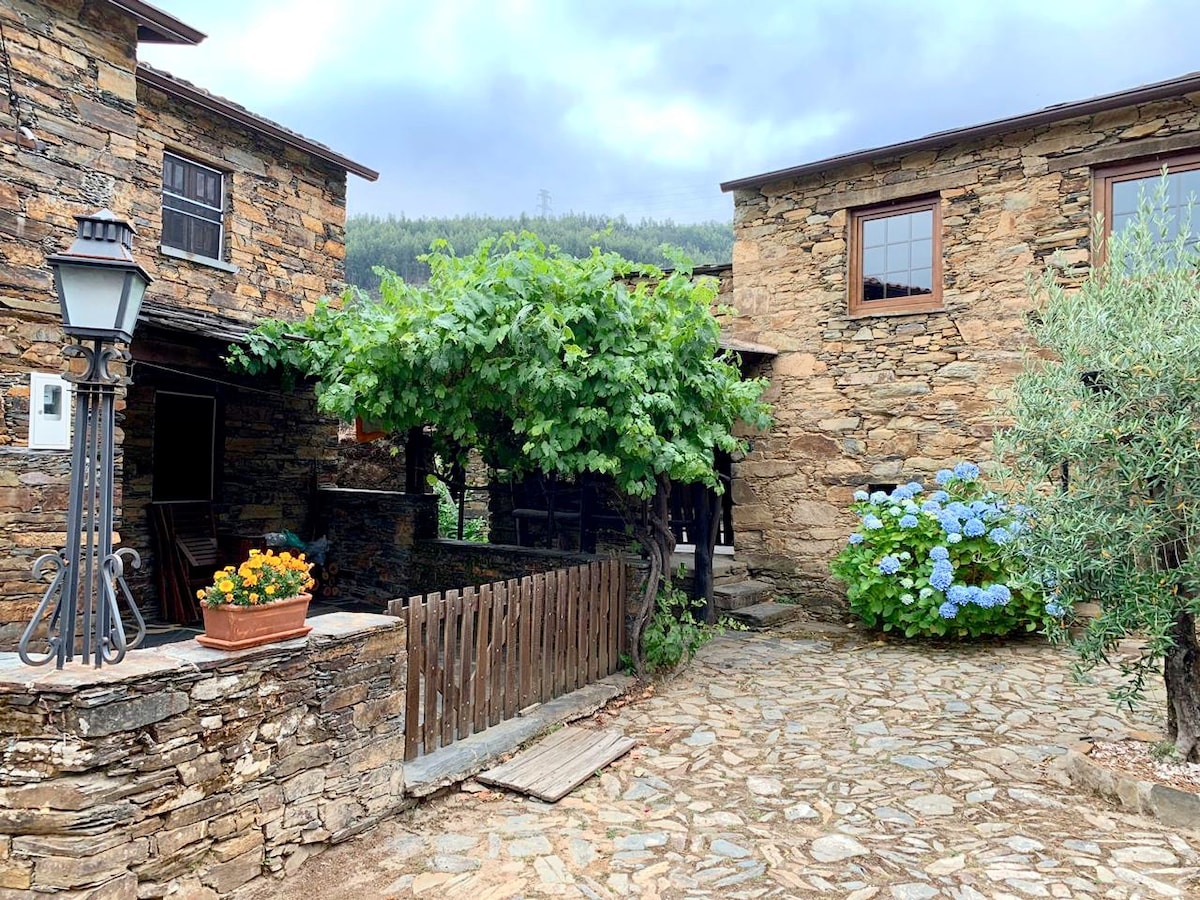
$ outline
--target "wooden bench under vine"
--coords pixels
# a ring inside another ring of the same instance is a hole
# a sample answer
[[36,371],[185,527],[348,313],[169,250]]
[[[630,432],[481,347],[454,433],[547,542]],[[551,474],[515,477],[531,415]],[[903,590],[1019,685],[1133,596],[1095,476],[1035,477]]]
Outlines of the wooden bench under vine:
[[348,420],[360,416],[396,433],[431,425],[435,451],[446,461],[462,461],[473,448],[495,469],[572,478],[588,472],[610,477],[623,494],[645,505],[639,541],[649,554],[649,574],[629,642],[636,671],[644,673],[642,638],[663,578],[669,579],[674,540],[668,523],[670,482],[702,482],[721,490],[714,464],[714,451],[737,452],[741,442],[732,432],[738,421],[759,429],[770,425],[762,379],[743,379],[735,361],[719,349],[715,280],[693,277],[690,262],[681,258],[670,272],[595,250],[583,260],[565,255],[527,232],[484,242],[471,254],[459,257],[446,242],[436,242],[426,258],[432,274],[427,284],[417,287],[382,269],[378,301],[351,288],[337,302],[323,301],[305,322],[264,321],[242,346],[231,347],[230,364],[254,374],[274,369],[315,379],[320,409]]

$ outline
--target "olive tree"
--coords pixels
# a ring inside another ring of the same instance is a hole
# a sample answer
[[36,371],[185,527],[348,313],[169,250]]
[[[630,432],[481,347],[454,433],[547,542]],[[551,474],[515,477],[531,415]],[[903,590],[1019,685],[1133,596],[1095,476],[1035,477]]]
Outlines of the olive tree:
[[445,242],[436,242],[428,258],[431,280],[418,288],[381,269],[380,297],[373,301],[351,289],[338,304],[322,302],[304,323],[264,322],[244,348],[233,350],[234,363],[253,371],[279,367],[315,378],[318,403],[325,412],[345,418],[360,416],[395,432],[431,425],[435,451],[449,463],[461,462],[476,448],[490,466],[519,474],[534,472],[571,478],[588,472],[610,477],[622,495],[644,503],[647,513],[640,538],[651,564],[641,611],[631,634],[633,662],[642,671],[640,640],[675,548],[668,521],[670,482],[701,482],[720,490],[713,452],[738,450],[735,423],[766,427],[769,412],[760,399],[765,382],[741,379],[738,366],[718,348],[719,327],[710,309],[717,295],[713,279],[695,279],[685,260],[670,273],[595,250],[587,258],[573,258],[525,233],[484,242],[471,255],[457,256]]
[[1016,473],[1031,489],[1028,500],[1034,516],[1024,542],[1031,573],[1048,589],[1052,636],[1065,640],[1074,605],[1085,602],[1099,604],[1100,611],[1075,642],[1084,668],[1106,662],[1127,635],[1144,639],[1139,656],[1121,663],[1126,679],[1113,698],[1132,705],[1161,669],[1167,692],[1167,735],[1185,760],[1200,761],[1200,650],[1195,621],[1200,608],[1200,285],[1195,244],[1163,202],[1165,179],[1157,200],[1144,201],[1138,220],[1110,239],[1103,262],[1078,287],[1064,287],[1051,276],[1041,283],[1041,307],[1032,315],[1031,330],[1038,347],[1015,384],[1012,407],[1015,423],[996,442]]

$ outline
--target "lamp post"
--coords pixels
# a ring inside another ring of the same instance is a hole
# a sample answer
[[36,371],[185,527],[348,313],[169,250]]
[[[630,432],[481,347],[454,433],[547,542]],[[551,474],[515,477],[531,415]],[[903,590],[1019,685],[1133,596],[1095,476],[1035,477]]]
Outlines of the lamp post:
[[[150,278],[132,257],[132,227],[106,209],[91,215],[78,217],[77,237],[67,252],[49,257],[61,306],[64,333],[79,342],[66,346],[64,354],[84,358],[87,371],[81,376],[66,376],[74,384],[76,396],[66,546],[57,553],[45,553],[34,562],[33,573],[38,578],[52,566],[56,574],[19,642],[19,656],[28,665],[41,666],[53,660],[59,669],[74,658],[78,642],[81,659],[100,667],[103,663],[116,664],[143,639],[146,627],[123,576],[125,565],[140,567],[140,557],[133,549],[112,550],[115,402],[122,378],[107,371],[111,360],[128,360],[128,352],[112,345],[119,340],[129,344]],[[118,602],[119,589],[139,630],[127,641]],[[30,651],[30,644],[36,638],[46,649]]]

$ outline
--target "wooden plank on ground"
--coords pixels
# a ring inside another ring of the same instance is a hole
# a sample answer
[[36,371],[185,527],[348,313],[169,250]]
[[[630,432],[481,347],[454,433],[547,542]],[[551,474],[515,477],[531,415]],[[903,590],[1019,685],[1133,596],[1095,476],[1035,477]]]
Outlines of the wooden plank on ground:
[[479,775],[478,781],[530,795],[548,802],[556,802],[596,773],[629,751],[637,742],[615,731],[566,727],[548,736],[505,763]]

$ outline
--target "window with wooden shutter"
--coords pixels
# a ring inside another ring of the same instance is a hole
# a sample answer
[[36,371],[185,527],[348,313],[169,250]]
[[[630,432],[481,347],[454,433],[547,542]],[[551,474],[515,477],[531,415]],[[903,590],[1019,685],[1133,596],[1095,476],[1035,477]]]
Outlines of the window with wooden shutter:
[[224,173],[169,153],[164,153],[163,176],[163,213],[162,244],[180,251],[213,260],[223,260]]

